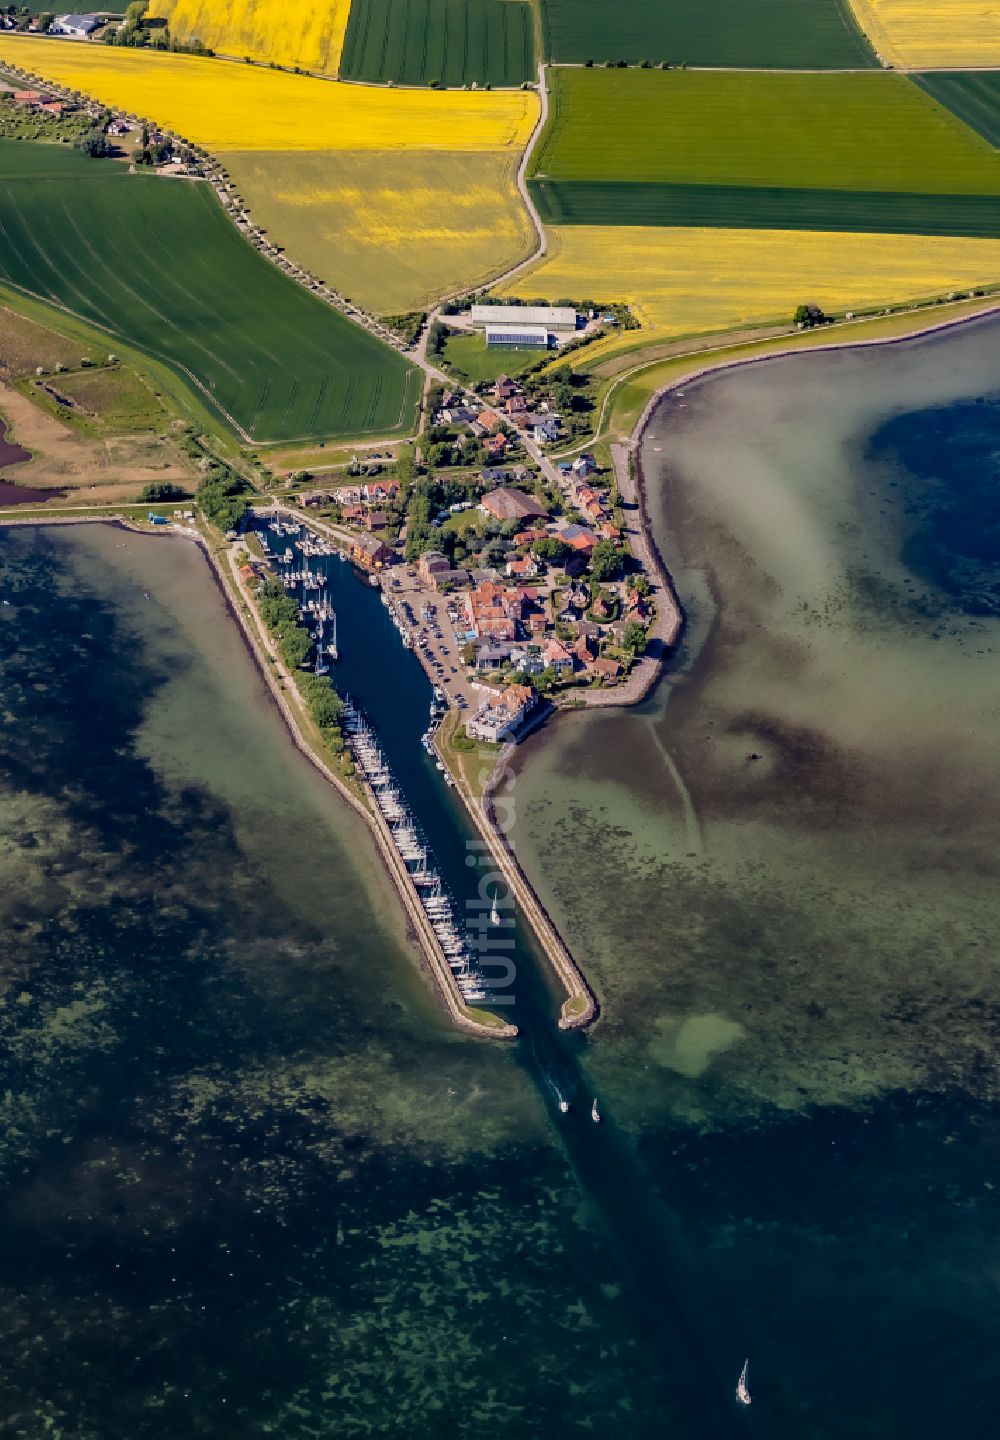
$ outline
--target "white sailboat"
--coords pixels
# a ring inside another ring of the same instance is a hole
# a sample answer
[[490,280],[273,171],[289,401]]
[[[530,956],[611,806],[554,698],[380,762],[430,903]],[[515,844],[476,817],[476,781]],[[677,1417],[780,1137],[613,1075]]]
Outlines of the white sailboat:
[[500,923],[500,915],[498,910],[495,896],[494,895],[490,916],[490,924],[497,927]]
[[596,1098],[595,1096],[592,1104],[591,1115],[592,1121],[595,1123],[600,1123],[601,1119]]
[[749,1360],[745,1361],[738,1380],[736,1388],[736,1396],[739,1402],[745,1406],[749,1406],[752,1402],[752,1400],[747,1381]]

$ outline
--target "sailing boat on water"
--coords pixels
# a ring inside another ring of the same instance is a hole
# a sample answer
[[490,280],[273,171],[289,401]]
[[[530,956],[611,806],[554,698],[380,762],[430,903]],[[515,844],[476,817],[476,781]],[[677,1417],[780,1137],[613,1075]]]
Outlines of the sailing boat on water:
[[500,915],[497,906],[496,897],[494,893],[490,915],[490,924],[497,927],[500,923]]
[[600,1123],[601,1117],[598,1107],[598,1103],[596,1097],[593,1100],[591,1111],[591,1118],[594,1123]]
[[752,1400],[747,1381],[749,1360],[745,1361],[738,1380],[736,1388],[736,1396],[739,1402],[745,1406],[749,1406],[752,1402]]

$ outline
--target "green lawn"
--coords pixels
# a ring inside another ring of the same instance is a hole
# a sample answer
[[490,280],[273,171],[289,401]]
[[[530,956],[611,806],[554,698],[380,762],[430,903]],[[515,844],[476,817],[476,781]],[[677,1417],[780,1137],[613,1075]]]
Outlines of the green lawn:
[[591,70],[563,70],[552,73],[554,119],[533,163],[533,173],[560,180],[745,186],[943,194],[994,194],[1000,189],[1000,159],[987,142],[904,77],[885,73],[822,75]]
[[128,173],[124,166],[110,161],[94,161],[67,147],[0,142],[0,281],[67,310],[116,339],[164,362],[224,424],[258,442],[388,433],[412,427],[419,393],[418,374],[405,360],[281,274],[248,246],[226,217],[209,185]]
[[474,83],[510,87],[534,78],[534,45],[531,6],[524,0],[353,0],[340,65],[340,75],[346,79],[421,85],[437,82],[448,87]]
[[1000,71],[963,73],[934,73],[915,76],[916,83],[939,103],[945,106],[995,146],[1000,146]]
[[447,338],[441,359],[446,367],[471,383],[498,378],[501,374],[516,375],[544,358],[545,352],[538,349],[487,349],[484,334],[479,332],[463,334],[454,333]]
[[563,62],[615,60],[681,63],[698,66],[775,67],[818,69],[875,66],[874,55],[853,18],[847,0],[668,0],[623,0],[609,5],[606,0],[542,0],[543,27],[548,58]]

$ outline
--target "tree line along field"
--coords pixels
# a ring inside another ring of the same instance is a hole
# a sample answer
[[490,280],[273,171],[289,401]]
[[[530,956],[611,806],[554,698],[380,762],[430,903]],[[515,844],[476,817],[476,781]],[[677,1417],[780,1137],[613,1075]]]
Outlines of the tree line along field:
[[339,71],[344,79],[419,85],[437,83],[448,87],[472,84],[512,87],[534,78],[534,40],[531,7],[525,0],[353,0]]
[[1000,146],[1000,71],[984,71],[973,73],[928,73],[914,76],[915,82],[935,100],[946,107],[994,146]]
[[846,0],[616,0],[540,0],[547,58],[557,63],[617,60],[639,65],[643,60],[700,66],[838,69],[874,66],[877,62]]
[[235,231],[208,186],[130,174],[114,162],[92,161],[75,150],[0,142],[0,280],[69,311],[107,332],[110,350],[116,338],[168,364],[229,427],[258,443],[302,438],[387,434],[413,425],[419,390],[417,372],[401,357],[271,267]]
[[533,160],[531,185],[544,218],[555,224],[679,224],[916,231],[997,234],[1000,158],[988,142],[905,77],[888,74],[794,74],[675,72],[568,69],[553,71],[550,126]]

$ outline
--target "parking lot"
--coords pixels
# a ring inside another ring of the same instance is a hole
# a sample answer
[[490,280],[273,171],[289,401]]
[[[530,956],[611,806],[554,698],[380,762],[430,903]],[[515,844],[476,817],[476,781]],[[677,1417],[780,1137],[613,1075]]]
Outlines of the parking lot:
[[[414,651],[422,661],[434,684],[440,687],[453,705],[466,715],[478,709],[487,691],[469,680],[460,653],[465,641],[465,633],[458,618],[459,608],[455,597],[441,594],[422,584],[412,566],[397,566],[383,576],[383,586],[410,629]],[[409,613],[402,608],[409,605]]]

